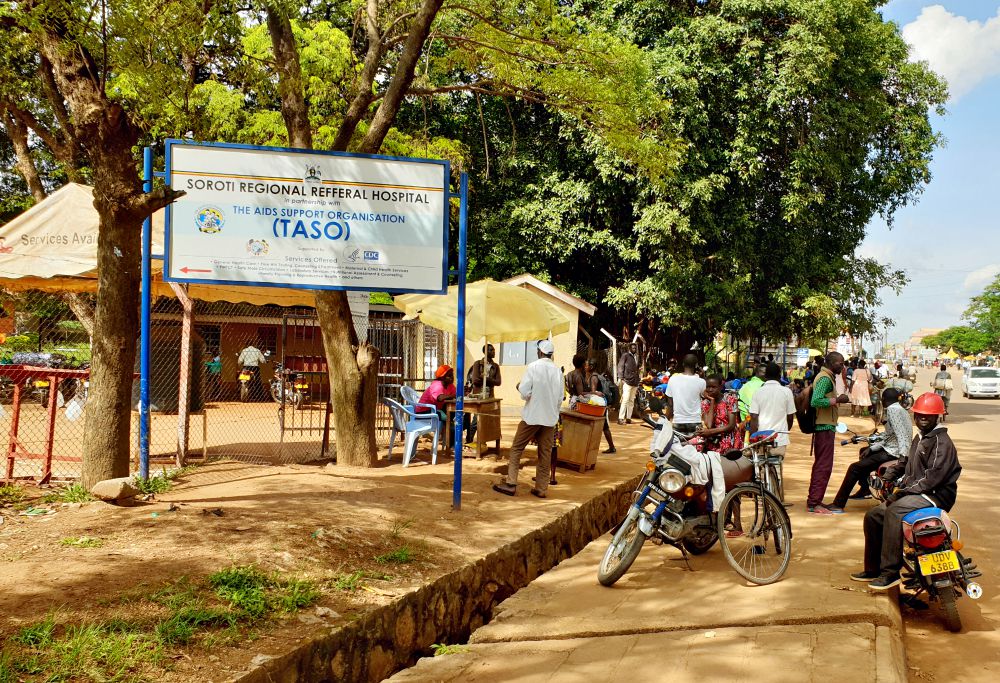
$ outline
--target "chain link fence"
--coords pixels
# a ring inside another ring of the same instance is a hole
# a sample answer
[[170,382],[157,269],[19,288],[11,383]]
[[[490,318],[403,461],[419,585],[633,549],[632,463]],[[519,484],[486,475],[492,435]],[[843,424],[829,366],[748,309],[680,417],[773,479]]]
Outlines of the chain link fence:
[[[186,333],[184,304],[176,298],[161,297],[152,302],[150,385],[150,470],[203,459],[230,459],[259,464],[299,463],[334,457],[336,441],[331,411],[329,378],[319,325],[314,309],[191,300]],[[93,305],[74,294],[0,290],[0,364],[0,406],[0,429],[7,438],[4,476],[18,478],[69,480],[79,476],[84,436],[84,414],[89,387],[90,337],[69,303]],[[440,363],[454,364],[454,335],[429,328],[390,310],[376,310],[354,322],[359,335],[380,349],[376,438],[380,451],[388,445],[391,417],[381,398],[399,399],[402,384],[423,391]],[[133,385],[131,445],[133,471],[138,469],[138,380]],[[44,368],[29,372],[18,366]]]

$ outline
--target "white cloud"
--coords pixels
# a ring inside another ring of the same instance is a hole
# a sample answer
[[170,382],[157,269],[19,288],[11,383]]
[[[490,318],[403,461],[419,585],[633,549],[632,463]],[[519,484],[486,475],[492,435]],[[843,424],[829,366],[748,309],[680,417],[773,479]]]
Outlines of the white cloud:
[[990,264],[974,271],[968,274],[965,279],[963,285],[964,290],[969,291],[975,290],[977,292],[982,289],[994,279],[1000,272],[1000,264]]
[[949,85],[951,100],[956,101],[972,90],[983,81],[1000,73],[1000,8],[996,16],[982,22],[953,14],[940,5],[932,5],[924,8],[916,19],[902,28],[902,36],[912,48],[912,55],[915,59],[927,61],[933,70],[946,79]]

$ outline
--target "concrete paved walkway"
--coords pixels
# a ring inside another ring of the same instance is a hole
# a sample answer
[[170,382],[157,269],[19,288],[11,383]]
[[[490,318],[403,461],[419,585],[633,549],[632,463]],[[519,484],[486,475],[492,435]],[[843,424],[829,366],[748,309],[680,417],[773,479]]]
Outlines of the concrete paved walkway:
[[[494,620],[474,633],[466,652],[420,660],[415,667],[397,674],[392,681],[627,681],[646,674],[653,680],[689,681],[718,680],[793,681],[829,680],[834,673],[849,681],[898,681],[906,679],[898,610],[887,596],[874,594],[848,576],[859,569],[864,540],[858,523],[844,524],[848,516],[807,515],[804,502],[811,463],[808,438],[797,433],[786,460],[785,477],[794,535],[792,562],[783,580],[769,586],[753,586],[743,581],[727,564],[718,545],[703,556],[691,557],[689,569],[677,549],[648,542],[630,571],[611,589],[597,584],[596,568],[611,536],[605,535],[498,606]],[[858,456],[856,447],[837,448],[838,464],[827,495],[830,500],[846,466]],[[871,420],[847,420],[859,429],[871,428]]]

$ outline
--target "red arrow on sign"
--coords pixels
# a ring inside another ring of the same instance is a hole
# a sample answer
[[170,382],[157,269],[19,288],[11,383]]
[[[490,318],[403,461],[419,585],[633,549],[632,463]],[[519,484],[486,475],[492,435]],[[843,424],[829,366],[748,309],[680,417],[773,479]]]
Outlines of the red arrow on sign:
[[211,269],[196,269],[187,267],[183,267],[179,270],[185,274],[190,273],[208,273],[212,272]]

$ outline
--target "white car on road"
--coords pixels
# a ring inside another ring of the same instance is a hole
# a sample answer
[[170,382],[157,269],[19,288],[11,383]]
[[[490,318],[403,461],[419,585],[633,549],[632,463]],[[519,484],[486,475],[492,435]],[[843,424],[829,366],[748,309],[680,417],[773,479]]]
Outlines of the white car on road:
[[981,397],[1000,397],[1000,369],[989,367],[972,367],[963,374],[962,385],[963,395],[970,398]]

